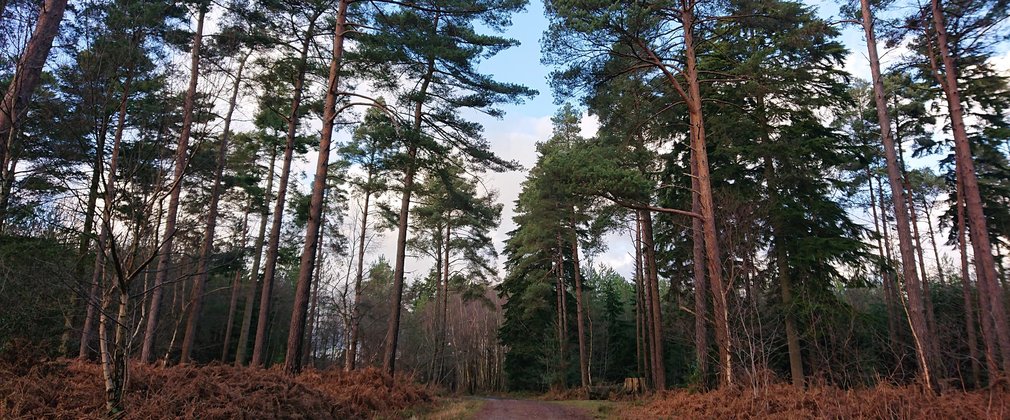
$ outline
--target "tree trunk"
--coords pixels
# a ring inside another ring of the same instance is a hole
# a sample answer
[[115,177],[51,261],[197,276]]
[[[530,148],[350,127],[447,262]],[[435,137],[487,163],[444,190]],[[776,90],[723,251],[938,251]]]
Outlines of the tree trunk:
[[223,130],[217,156],[217,165],[215,171],[206,221],[206,225],[195,277],[189,313],[184,334],[180,363],[185,364],[189,362],[201,314],[204,297],[204,290],[211,270],[210,263],[217,221],[219,203],[222,193],[222,181],[224,169],[226,165],[232,118],[237,102],[242,80],[242,74],[247,60],[251,53],[246,53],[240,60],[233,85],[228,107],[223,124]]
[[[892,320],[896,338],[899,337],[898,332],[902,324],[898,322],[904,310],[905,305],[900,290],[900,284],[896,275],[896,270],[888,271],[888,277],[890,281],[890,296],[889,319]],[[877,191],[880,208],[882,224],[884,247],[884,254],[889,270],[891,265],[895,263],[887,215],[883,190],[883,180],[878,178]],[[904,359],[906,351],[904,342],[898,341],[895,347],[898,359]]]
[[[232,338],[234,320],[237,307],[243,270],[241,266],[235,271],[235,274],[231,287],[231,293],[229,302],[229,306],[222,350],[221,363],[227,363]],[[242,224],[240,237],[236,242],[236,248],[244,248],[247,241],[248,227],[248,222],[251,206],[245,210]]]
[[799,335],[796,328],[794,311],[792,299],[792,281],[787,252],[779,240],[776,251],[776,261],[778,266],[781,297],[785,313],[785,327],[792,384],[798,388],[803,388],[805,381]]
[[247,349],[257,287],[257,282],[266,233],[266,228],[268,217],[266,210],[272,191],[277,153],[277,148],[271,144],[271,154],[268,173],[266,190],[264,198],[263,210],[261,214],[259,231],[254,246],[253,264],[249,274],[249,279],[246,291],[242,325],[236,352],[235,365],[240,366],[244,363]]
[[924,306],[922,290],[916,271],[911,232],[909,228],[909,217],[902,185],[895,146],[890,130],[890,121],[882,83],[873,27],[873,18],[870,11],[869,0],[861,0],[861,7],[863,24],[871,70],[875,104],[880,127],[896,219],[904,282],[906,287],[908,303],[909,321],[917,354],[917,359],[924,385],[931,391],[937,391],[937,382],[933,375],[935,356],[931,350],[929,330],[924,312]]
[[957,79],[958,72],[955,60],[950,51],[948,37],[944,22],[943,11],[939,0],[931,0],[932,16],[944,71],[941,83],[947,102],[953,134],[956,166],[961,178],[959,194],[964,194],[965,204],[969,229],[979,283],[986,282],[986,295],[980,295],[980,299],[987,299],[991,309],[1002,360],[1003,373],[1010,371],[1010,333],[1008,329],[1006,312],[1001,298],[1002,292],[996,278],[995,266],[986,219],[984,214],[972,155],[963,115],[963,109]]
[[927,223],[928,231],[936,264],[940,284],[946,284],[947,280],[943,268],[941,258],[940,258],[932,221],[930,209],[926,207],[925,201],[923,207]]
[[110,290],[103,299],[102,309],[99,324],[100,357],[103,375],[107,413],[111,415],[117,414],[122,411],[122,401],[125,393],[126,371],[125,357],[121,354],[118,341],[109,341],[109,324],[115,324],[116,321],[108,319],[112,316],[109,312],[112,298]]
[[305,77],[307,70],[307,57],[312,35],[314,31],[315,19],[311,20],[301,48],[298,66],[298,74],[293,87],[293,95],[290,112],[288,118],[288,127],[281,172],[278,184],[278,192],[274,207],[273,216],[264,265],[264,272],[257,325],[252,357],[250,365],[256,367],[263,367],[266,356],[266,344],[273,285],[275,274],[282,223],[289,177],[299,118],[299,110],[303,93]]
[[233,333],[233,326],[237,309],[240,285],[243,271],[241,268],[236,269],[234,277],[230,287],[231,291],[229,302],[229,307],[227,315],[226,326],[222,347],[221,361],[226,362],[228,358],[231,344],[231,337]]
[[[904,191],[906,196],[915,250],[921,276],[921,281],[929,341],[930,351],[933,355],[939,356],[940,352],[936,334],[936,326],[928,273],[926,270],[920,233],[918,227],[918,218],[915,205],[914,194],[905,165],[905,161],[903,153],[903,142],[900,129],[901,128],[900,115],[896,110],[894,114],[894,138],[898,154],[898,162]],[[942,365],[938,367],[937,372],[943,372]],[[934,362],[940,364],[940,360]]]
[[561,389],[567,389],[567,345],[568,339],[567,332],[566,305],[565,300],[566,288],[564,280],[564,276],[563,259],[561,255],[561,249],[559,245],[555,258],[554,267],[556,278],[556,297],[559,349],[559,375],[558,379]]
[[659,293],[658,269],[656,264],[652,217],[650,211],[641,211],[642,229],[642,244],[644,252],[647,285],[649,298],[646,303],[651,311],[652,327],[652,368],[654,372],[654,386],[657,391],[665,389],[665,361],[663,349],[663,339],[662,316]]
[[[783,311],[791,379],[793,386],[803,389],[805,382],[805,376],[803,367],[801,345],[796,323],[796,309],[793,303],[793,280],[791,268],[789,264],[789,254],[784,244],[783,220],[772,214],[770,221],[771,232],[773,236],[773,250],[778,277]],[[767,184],[769,199],[773,207],[781,205],[781,197],[779,192],[778,177],[772,157],[764,156],[764,170]],[[764,96],[762,96],[757,99],[757,114],[763,127],[768,127],[769,123],[765,114]],[[761,130],[762,142],[771,145],[771,138],[767,130]]]
[[[394,280],[390,302],[390,317],[388,323],[384,346],[383,370],[392,377],[395,373],[395,363],[400,321],[405,270],[406,244],[410,201],[417,167],[416,157],[418,150],[418,143],[412,139],[408,147],[406,169],[403,180],[403,188],[398,218],[398,229],[396,258],[394,266]],[[427,92],[435,72],[435,65],[434,58],[429,58],[425,75],[421,81],[414,110],[412,129],[414,135],[420,135],[422,124],[422,112]],[[437,29],[439,25],[439,15],[436,15],[433,27]]]
[[[103,116],[103,126],[99,131],[96,142],[94,168],[89,185],[89,191],[82,233],[79,240],[79,261],[76,274],[78,278],[83,278],[86,268],[85,257],[90,246],[96,213],[98,193],[104,164],[104,152],[108,123]],[[84,324],[82,331],[78,357],[83,359],[88,357],[88,347],[90,343],[92,331],[94,326],[95,306],[99,305],[97,293],[98,293],[98,285],[92,282],[88,287],[89,291],[84,300],[85,312]],[[4,214],[6,209],[5,205],[0,205],[0,214]],[[0,226],[3,225],[3,216],[0,215]],[[14,180],[12,178],[2,180],[5,182]]]
[[313,353],[313,334],[317,317],[319,294],[319,285],[322,279],[324,248],[325,241],[324,238],[325,232],[324,228],[325,224],[325,216],[321,216],[320,225],[320,233],[316,250],[316,257],[317,262],[314,269],[315,277],[312,286],[311,298],[306,325],[305,339],[307,344],[303,345],[302,358],[302,366],[314,366]]
[[[112,213],[116,193],[115,188],[116,173],[118,169],[118,159],[121,143],[125,129],[127,112],[127,106],[131,92],[135,69],[131,67],[123,86],[123,92],[120,100],[117,119],[117,124],[113,139],[113,146],[109,161],[108,169],[109,173],[106,179],[105,192],[103,199],[103,209],[98,229],[99,235],[97,242],[96,260],[92,276],[91,285],[88,296],[86,313],[79,350],[79,358],[84,359],[88,357],[90,340],[96,309],[99,304],[98,299],[101,278],[104,274],[105,260],[105,247],[112,221]],[[102,166],[98,165],[95,169],[99,173],[103,171]]]
[[634,234],[635,257],[635,298],[636,334],[635,338],[636,342],[636,360],[638,377],[645,375],[646,367],[648,364],[645,359],[646,349],[645,331],[646,331],[644,307],[641,242],[641,232],[640,221],[636,212],[635,235]]
[[727,296],[727,285],[723,285],[721,258],[717,236],[705,133],[702,110],[702,103],[695,51],[694,29],[695,17],[693,13],[695,0],[687,0],[689,4],[682,8],[682,21],[684,29],[684,48],[686,63],[684,75],[688,86],[688,94],[686,99],[689,114],[691,147],[696,157],[695,166],[706,253],[707,268],[713,295],[713,314],[716,336],[720,358],[720,386],[732,385],[733,379],[731,340],[729,330]]
[[[571,246],[572,254],[574,284],[576,296],[577,324],[577,330],[579,346],[581,383],[583,388],[590,387],[588,357],[586,348],[585,331],[584,306],[582,287],[581,272],[579,258],[579,249],[577,229],[573,219],[572,222],[572,242]],[[574,215],[574,208],[572,210]]]
[[[360,314],[359,307],[362,297],[362,292],[361,288],[363,279],[367,226],[371,191],[366,188],[365,193],[362,214],[361,228],[359,238],[356,273],[355,278],[354,303],[352,309],[349,344],[345,353],[344,370],[351,371],[355,369],[357,347],[357,343],[359,339],[360,319]],[[368,177],[367,184],[371,185],[373,173],[370,171]]]
[[285,371],[290,374],[299,373],[302,367],[301,358],[301,349],[304,344],[304,333],[316,253],[322,220],[329,156],[334,123],[337,114],[336,105],[338,95],[339,73],[344,49],[343,45],[346,28],[346,14],[349,0],[339,0],[333,45],[333,56],[330,62],[328,86],[324,105],[318,159],[312,189],[305,242],[301,256],[299,273],[296,287],[293,310],[290,324],[285,365]]
[[[930,287],[923,254],[923,249],[920,235],[918,227],[918,219],[913,198],[911,186],[907,178],[907,174],[903,174],[904,183],[904,187],[908,195],[908,205],[916,255],[922,277],[923,300],[925,305],[926,324],[929,332],[929,343],[933,355],[940,355],[940,350],[936,334],[936,324]],[[941,361],[937,359],[938,368],[938,372],[943,372]]]
[[199,75],[199,63],[206,10],[203,6],[198,6],[197,28],[193,38],[190,62],[191,70],[188,88],[183,107],[183,120],[175,157],[175,164],[173,180],[170,186],[170,199],[165,220],[165,227],[155,279],[151,295],[150,306],[141,355],[141,363],[148,363],[152,361],[154,343],[156,338],[160,312],[160,308],[163,291],[162,287],[168,275],[170,267],[174,241],[182,181],[188,165],[188,150],[193,121],[193,112]]
[[[969,356],[971,360],[971,378],[973,387],[981,387],[981,379],[977,337],[973,299],[970,286],[969,267],[967,252],[966,224],[964,211],[963,196],[958,195],[957,206],[958,247],[960,256],[962,293],[965,315],[965,322],[969,351]],[[991,347],[987,346],[986,356],[989,372],[997,372],[997,367]]]
[[[708,315],[707,302],[707,287],[705,265],[705,250],[703,224],[699,218],[693,217],[691,221],[692,225],[693,275],[694,280],[695,342],[696,361],[701,389],[708,389],[708,329],[706,319]],[[699,188],[697,176],[692,176],[692,211],[700,214],[700,199],[698,195]],[[692,175],[695,174],[696,159],[692,150],[690,160]]]
[[889,239],[883,242],[883,238],[888,238],[886,215],[884,208],[882,190],[880,194],[881,222],[878,222],[877,205],[876,198],[877,193],[873,186],[873,176],[869,167],[866,168],[869,192],[875,232],[877,237],[878,256],[881,262],[879,267],[884,295],[885,306],[887,314],[889,342],[893,350],[900,348],[897,332],[897,313],[894,300],[894,285],[887,264],[890,260],[890,244]]
[[450,210],[446,222],[446,230],[444,246],[443,267],[444,275],[442,285],[440,319],[439,323],[440,327],[440,336],[436,351],[441,356],[438,361],[438,380],[440,381],[443,373],[445,354],[444,354],[446,342],[448,325],[447,324],[447,310],[449,289],[450,273],[450,265],[451,249],[450,245],[451,237],[451,215],[452,211]]
[[7,140],[15,130],[19,120],[26,112],[35,89],[40,81],[42,72],[52,46],[53,41],[59,32],[59,28],[68,0],[45,0],[40,11],[34,30],[22,55],[18,60],[13,77],[0,103],[0,158],[0,162],[6,163],[8,159]]

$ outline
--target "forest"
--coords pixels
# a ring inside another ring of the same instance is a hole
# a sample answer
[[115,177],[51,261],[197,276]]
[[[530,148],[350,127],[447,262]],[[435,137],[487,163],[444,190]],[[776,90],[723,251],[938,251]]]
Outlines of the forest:
[[[492,403],[470,396],[500,395],[565,400],[610,397],[597,414],[642,418],[1003,418],[1010,413],[1010,284],[1010,4],[1003,0],[845,0],[826,13],[827,2],[787,0],[542,0],[167,0],[0,0],[0,320],[0,418],[244,418],[493,417]],[[544,95],[554,99],[539,137],[524,148],[532,160],[501,152],[510,140],[487,124],[524,125],[514,114]],[[519,33],[539,36],[538,55],[525,62],[489,65],[520,46]],[[522,75],[538,65],[549,73],[542,92]],[[544,25],[517,25],[533,9]],[[583,412],[565,411],[549,415],[582,418]]]

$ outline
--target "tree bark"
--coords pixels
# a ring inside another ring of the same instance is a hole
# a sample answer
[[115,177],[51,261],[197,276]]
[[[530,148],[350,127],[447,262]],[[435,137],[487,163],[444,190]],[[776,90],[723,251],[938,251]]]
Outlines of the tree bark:
[[7,163],[7,156],[11,151],[7,149],[7,140],[15,130],[20,118],[24,115],[31,101],[31,97],[41,78],[42,72],[52,46],[53,41],[59,33],[59,28],[68,0],[45,0],[43,4],[35,27],[24,52],[18,60],[13,78],[7,88],[0,105],[0,154],[0,162]]
[[581,383],[583,388],[587,388],[590,384],[588,358],[586,348],[585,332],[584,307],[581,274],[579,259],[579,251],[578,236],[575,223],[573,219],[572,224],[572,244],[571,244],[573,267],[574,284],[576,295],[577,325],[577,329],[579,345]]
[[286,351],[285,370],[289,375],[300,372],[302,365],[300,357],[304,343],[304,334],[316,252],[322,219],[330,150],[335,118],[337,113],[336,105],[342,56],[344,51],[344,38],[346,30],[346,16],[349,0],[339,0],[333,43],[333,56],[330,62],[328,86],[324,104],[318,159],[312,189],[305,242],[302,252]]
[[314,30],[315,19],[311,20],[301,47],[298,65],[298,73],[293,88],[293,95],[290,112],[288,118],[288,127],[280,177],[278,184],[278,192],[274,207],[273,216],[266,252],[258,318],[252,357],[250,365],[256,367],[263,367],[266,355],[266,344],[274,278],[278,256],[279,243],[289,177],[299,118],[299,110],[303,93],[305,77],[307,70],[307,60],[308,52]]
[[651,312],[652,326],[652,366],[654,378],[654,386],[657,391],[665,389],[665,361],[663,349],[663,339],[662,314],[659,293],[658,269],[656,263],[652,218],[650,211],[641,211],[642,229],[642,245],[644,249],[644,254],[648,293],[649,298],[646,303]]
[[[961,281],[963,302],[965,314],[965,322],[969,351],[969,356],[971,360],[971,371],[972,387],[981,387],[981,378],[976,327],[973,298],[970,285],[969,264],[967,253],[967,245],[966,226],[963,196],[958,195],[957,204],[957,218],[958,240],[961,268]],[[986,358],[989,372],[996,372],[998,368],[995,362],[994,354],[988,345],[993,343],[987,343]]]
[[314,366],[313,352],[314,348],[313,343],[313,337],[314,329],[317,317],[319,294],[319,285],[322,279],[323,263],[325,236],[325,216],[322,216],[320,222],[320,233],[316,250],[316,261],[314,272],[315,278],[312,285],[311,299],[306,326],[305,339],[308,343],[302,346],[302,362],[303,366]]
[[[695,343],[696,361],[701,389],[708,389],[708,329],[706,319],[708,315],[707,302],[707,286],[705,266],[704,226],[700,218],[691,218],[692,225],[693,279],[694,277]],[[692,150],[690,159],[692,186],[692,212],[700,213],[700,204],[698,179],[695,175],[696,159]]]
[[971,240],[979,283],[986,282],[986,294],[980,294],[980,299],[988,300],[997,336],[1004,374],[1010,370],[1010,327],[1007,323],[1007,315],[1001,298],[1002,292],[997,280],[988,227],[983,210],[974,163],[963,115],[964,113],[957,80],[958,72],[955,60],[951,53],[940,0],[931,0],[932,17],[943,66],[943,77],[940,84],[945,94],[953,133],[956,168],[961,178],[959,194],[964,194],[965,205]]
[[254,246],[255,252],[246,291],[242,325],[236,351],[235,366],[241,366],[245,361],[246,353],[251,325],[257,287],[257,283],[265,239],[268,215],[266,211],[272,192],[273,182],[277,152],[276,146],[271,145],[271,154],[268,173],[266,190],[264,198],[263,210],[261,214],[259,231]]
[[635,249],[635,289],[636,341],[636,360],[638,377],[642,377],[645,375],[647,363],[646,359],[646,351],[644,350],[647,346],[645,337],[646,331],[646,326],[644,308],[643,277],[641,247],[641,230],[640,221],[636,211],[634,243]]
[[163,292],[162,287],[168,275],[171,263],[182,181],[188,164],[188,150],[193,121],[193,111],[199,75],[199,63],[206,10],[203,6],[198,6],[197,28],[193,38],[190,61],[191,70],[188,88],[183,107],[183,120],[175,157],[175,164],[173,180],[170,186],[170,200],[165,219],[165,227],[155,279],[151,294],[150,306],[141,355],[141,363],[148,363],[152,362],[153,350],[159,321],[161,301]]
[[446,231],[444,247],[443,266],[444,275],[442,284],[443,284],[441,296],[439,343],[436,352],[441,355],[438,362],[438,377],[440,382],[443,372],[445,355],[444,353],[447,335],[447,313],[450,273],[450,267],[451,249],[450,245],[451,237],[451,215],[452,211],[450,209],[446,222]]
[[909,217],[904,193],[902,188],[900,169],[898,165],[895,145],[890,129],[891,122],[888,113],[880,71],[873,26],[873,17],[870,10],[869,0],[861,0],[862,22],[866,39],[877,115],[880,127],[896,219],[903,274],[907,295],[909,320],[917,355],[917,359],[924,385],[931,391],[937,391],[937,382],[933,375],[935,356],[931,350],[929,330],[924,311],[922,288],[916,272],[911,232],[909,228]]
[[[117,279],[104,295],[99,327],[100,333],[100,348],[106,394],[106,407],[110,414],[122,410],[122,402],[128,378],[128,366],[126,362],[129,351],[127,347],[125,333],[129,294],[128,282],[117,267],[116,271]],[[125,124],[127,104],[135,69],[131,69],[124,85],[124,92],[120,105],[118,122],[109,164],[109,175],[106,181],[105,196],[103,200],[102,224],[98,242],[98,248],[93,283],[98,285],[104,272],[106,242],[115,240],[111,233],[114,204],[116,192],[115,184],[121,141]],[[109,316],[108,307],[114,293],[118,299],[118,310],[114,322],[115,337],[111,349],[108,340]],[[113,243],[107,247],[114,252]],[[114,260],[112,264],[120,264],[119,260]]]
[[[901,126],[900,115],[897,111],[897,102],[894,115],[894,137],[898,155],[898,160],[903,188],[906,195],[912,233],[913,243],[921,275],[921,281],[927,329],[929,333],[929,341],[930,351],[934,356],[939,356],[940,352],[936,334],[936,325],[929,278],[924,261],[921,237],[918,226],[918,216],[916,210],[913,189],[907,173],[903,151],[903,141],[901,135]],[[943,372],[942,364],[937,371]],[[934,362],[940,364],[940,360]]]
[[731,340],[729,330],[727,295],[727,285],[723,285],[721,258],[716,231],[713,197],[712,193],[702,108],[702,102],[695,50],[694,25],[696,18],[694,14],[695,0],[685,0],[681,12],[681,19],[684,30],[684,50],[686,62],[684,75],[688,88],[687,102],[689,115],[691,148],[696,157],[695,166],[706,253],[707,270],[713,295],[713,314],[716,336],[720,358],[720,386],[732,385],[733,378]]
[[564,278],[563,259],[561,255],[560,241],[555,258],[554,267],[556,278],[556,297],[558,334],[559,346],[559,375],[558,379],[561,389],[567,389],[567,344],[568,340],[567,333],[566,305],[565,300],[566,289]]
[[215,171],[206,221],[206,226],[200,252],[188,316],[183,341],[180,359],[181,364],[189,363],[202,309],[204,297],[204,290],[211,270],[210,263],[217,222],[219,202],[222,194],[222,181],[224,169],[226,165],[230,136],[230,128],[234,111],[236,107],[242,80],[242,74],[250,53],[242,56],[237,69],[227,110],[223,124],[223,130],[217,155],[217,165]]

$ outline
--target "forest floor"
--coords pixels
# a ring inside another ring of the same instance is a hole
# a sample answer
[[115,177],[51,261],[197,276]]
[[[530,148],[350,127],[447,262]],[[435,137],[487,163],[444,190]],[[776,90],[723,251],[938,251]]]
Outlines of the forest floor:
[[521,420],[544,419],[647,419],[874,419],[1010,419],[1010,392],[1005,381],[999,381],[995,387],[973,391],[949,390],[938,396],[923,391],[922,387],[881,385],[871,388],[846,390],[828,386],[819,386],[800,391],[788,384],[768,383],[759,388],[740,387],[706,392],[694,392],[686,390],[672,390],[650,395],[637,396],[617,396],[617,400],[584,400],[573,394],[549,394],[537,397],[519,394],[497,398],[442,398],[433,410],[420,413],[420,418],[434,420],[461,419],[516,419]]
[[[560,394],[539,396],[515,394],[496,397],[436,398],[433,388],[415,383],[408,375],[397,375],[395,380],[370,367],[349,373],[338,370],[309,370],[297,376],[288,376],[279,369],[251,369],[218,364],[162,367],[131,363],[129,383],[123,404],[122,418],[326,418],[350,419],[365,418],[392,419],[654,419],[679,418],[730,419],[798,418],[911,419],[1010,419],[1010,384],[1005,379],[988,388],[971,391],[950,390],[938,396],[923,391],[922,387],[882,385],[863,389],[842,389],[823,385],[803,390],[782,383],[766,383],[756,388],[741,386],[707,392],[672,390],[645,396],[617,395],[618,401],[578,400],[586,395]],[[34,357],[10,352],[0,355],[0,419],[15,418],[97,419],[107,417],[101,368],[97,363],[59,358]]]
[[488,420],[527,420],[542,419],[559,420],[563,419],[580,420],[607,419],[616,417],[611,416],[612,410],[618,403],[607,401],[573,400],[559,401],[547,401],[531,399],[520,399],[492,397],[445,398],[436,409],[426,413],[422,413],[420,417],[427,420],[471,419]]

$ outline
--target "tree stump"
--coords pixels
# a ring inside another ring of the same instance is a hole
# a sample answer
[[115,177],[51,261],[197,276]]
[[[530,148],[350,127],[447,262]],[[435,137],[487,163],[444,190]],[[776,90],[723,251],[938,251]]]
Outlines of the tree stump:
[[625,378],[624,383],[624,391],[630,393],[640,393],[644,391],[644,378],[633,377],[635,378]]

